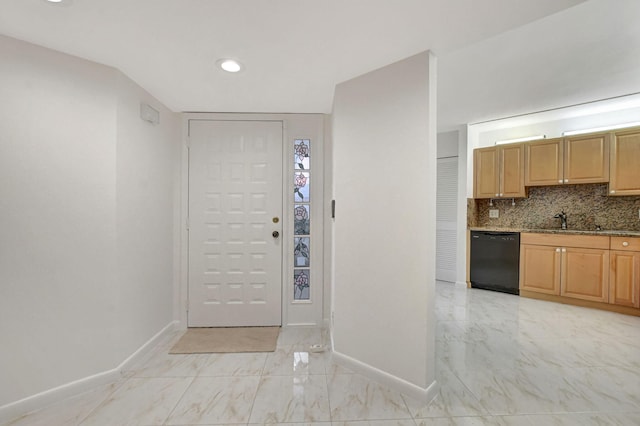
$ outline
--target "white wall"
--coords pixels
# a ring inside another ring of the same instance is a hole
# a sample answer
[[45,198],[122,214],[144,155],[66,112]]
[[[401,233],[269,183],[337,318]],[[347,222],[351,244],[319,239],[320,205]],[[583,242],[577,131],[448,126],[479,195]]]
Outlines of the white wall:
[[158,128],[146,128],[136,121],[140,98],[148,96],[114,69],[12,39],[0,36],[0,228],[0,339],[3,349],[0,354],[0,407],[65,384],[116,368],[123,360],[167,325],[171,319],[171,300],[173,221],[171,206],[174,173],[172,140],[178,128],[169,111],[162,109],[164,121]]
[[636,0],[591,0],[446,54],[439,58],[439,101],[440,131],[450,130],[464,123],[475,123],[571,105],[638,92],[640,85],[640,28],[637,22],[640,11],[640,2]]
[[[123,74],[118,73],[117,84],[116,213],[117,237],[116,243],[117,263],[115,284],[118,290],[116,309],[119,336],[117,361],[120,362],[130,355],[164,326],[171,322],[173,317],[173,290],[174,282],[173,269],[174,241],[174,183],[179,181],[180,137],[180,120],[178,114],[174,114]],[[140,119],[140,102],[148,104],[160,112],[160,125],[154,125]]]
[[459,130],[452,130],[454,131],[442,132],[437,134],[437,158],[458,157],[458,148]]
[[335,239],[334,327],[333,332],[334,346],[338,359],[356,365],[410,393],[426,398],[431,395],[427,389],[434,384],[434,314],[436,157],[435,110],[435,59],[428,51],[340,84],[336,88],[333,113],[334,177],[336,206]]
[[117,337],[113,319],[117,296],[113,288],[115,263],[115,130],[116,99],[111,92],[117,79],[115,70],[6,38],[0,37],[0,149],[0,314],[0,333],[3,349],[0,353],[0,406],[44,390],[112,367],[116,360],[112,348]]

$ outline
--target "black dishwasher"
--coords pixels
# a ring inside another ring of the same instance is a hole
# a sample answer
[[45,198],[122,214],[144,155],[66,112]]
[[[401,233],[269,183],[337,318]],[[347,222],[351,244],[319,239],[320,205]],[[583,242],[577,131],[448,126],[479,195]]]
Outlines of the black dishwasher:
[[470,275],[471,287],[492,290],[519,295],[519,265],[520,243],[520,234],[516,232],[471,231]]

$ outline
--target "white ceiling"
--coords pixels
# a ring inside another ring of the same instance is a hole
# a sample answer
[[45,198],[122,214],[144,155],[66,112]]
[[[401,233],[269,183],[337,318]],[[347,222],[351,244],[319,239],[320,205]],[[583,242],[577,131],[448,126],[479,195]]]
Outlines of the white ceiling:
[[524,26],[457,50],[442,57],[438,67],[439,89],[438,98],[439,132],[463,123],[473,123],[586,103],[640,92],[640,0],[590,0],[579,5]]
[[[620,26],[603,29],[596,16],[585,22],[574,21],[574,17],[611,4],[611,0],[486,0],[72,0],[66,5],[53,5],[41,0],[0,0],[0,33],[118,68],[174,111],[257,112],[331,112],[335,84],[428,49],[433,50],[439,58],[439,130],[470,122],[538,109],[547,104],[566,104],[581,96],[593,96],[580,91],[584,78],[572,82],[574,71],[564,71],[565,61],[555,62],[564,49],[590,49],[590,44],[596,43],[598,53],[609,53],[600,64],[590,58],[578,64],[592,80],[601,76],[601,68],[618,68],[625,75],[639,63],[634,57],[623,64],[610,64],[613,54],[607,48],[612,41],[609,33],[622,33],[622,37],[635,37],[639,30],[620,31]],[[235,76],[215,69],[216,60],[225,57],[237,57],[247,68]],[[614,0],[614,4],[638,10],[638,0]],[[555,98],[543,92],[550,89],[559,90],[561,96]],[[535,65],[524,61],[528,56],[546,62]],[[612,92],[629,91],[625,84],[618,84]],[[613,93],[606,87],[597,93]]]

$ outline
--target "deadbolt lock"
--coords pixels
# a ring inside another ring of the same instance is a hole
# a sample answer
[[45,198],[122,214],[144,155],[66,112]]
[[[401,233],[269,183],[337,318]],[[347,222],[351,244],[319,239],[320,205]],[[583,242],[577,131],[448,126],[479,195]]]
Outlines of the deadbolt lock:
[[273,230],[272,235],[274,238],[278,238],[279,237],[279,233],[278,231],[274,231]]
[[272,219],[273,223],[278,223],[279,221],[279,217],[273,217]]

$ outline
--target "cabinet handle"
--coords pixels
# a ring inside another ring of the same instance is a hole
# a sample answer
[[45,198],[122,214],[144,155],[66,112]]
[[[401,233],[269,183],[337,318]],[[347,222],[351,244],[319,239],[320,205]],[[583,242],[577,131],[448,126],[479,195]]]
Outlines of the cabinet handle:
[[503,195],[503,193],[500,193],[501,198]]
[[562,252],[565,253],[566,252],[566,248],[562,248]]
[[501,195],[497,193],[496,192],[495,196],[498,197]]
[[555,252],[556,251],[558,253],[562,250],[560,248],[556,248]]
[[616,191],[615,190],[611,190],[610,192],[611,194],[615,194]]
[[564,179],[564,183],[568,183],[570,181],[568,179]]
[[627,247],[629,246],[629,242],[625,241],[622,243],[622,246]]
[[559,178],[558,183],[563,183],[563,181],[564,180],[560,179]]

